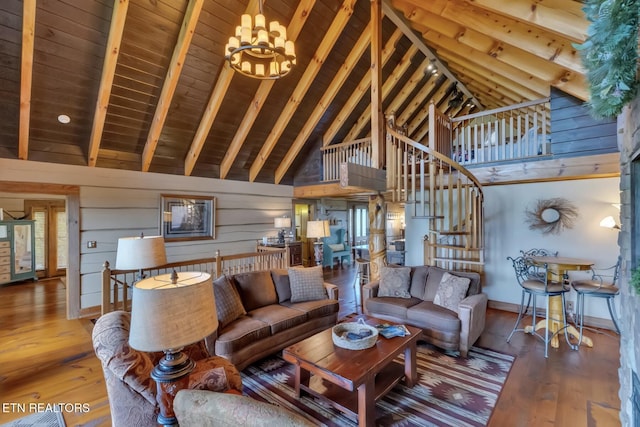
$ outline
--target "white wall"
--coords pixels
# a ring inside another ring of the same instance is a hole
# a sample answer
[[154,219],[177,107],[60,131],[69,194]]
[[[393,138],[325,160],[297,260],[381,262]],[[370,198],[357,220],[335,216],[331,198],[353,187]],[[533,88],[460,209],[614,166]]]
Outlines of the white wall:
[[[159,174],[3,159],[0,159],[0,180],[23,182],[35,182],[76,185],[80,187],[80,241],[81,309],[99,305],[101,296],[100,273],[104,261],[109,261],[114,267],[118,237],[160,234],[160,212],[161,194],[196,195],[213,196],[217,198],[216,221],[216,240],[209,240],[166,243],[168,262],[215,256],[216,249],[225,254],[230,254],[255,251],[257,241],[263,236],[277,234],[274,224],[274,217],[291,214],[293,187],[289,186]],[[87,248],[87,241],[97,241],[97,247],[92,249]]]
[[[593,260],[596,266],[607,267],[615,264],[619,253],[617,232],[600,227],[599,221],[610,214],[618,221],[620,211],[611,204],[619,202],[619,178],[607,178],[524,184],[484,186],[485,240],[485,278],[484,289],[490,300],[518,304],[520,300],[520,290],[516,281],[511,263],[506,256],[516,257],[522,249],[543,248],[559,252],[560,256],[582,258]],[[572,229],[565,229],[559,234],[543,235],[541,231],[530,230],[525,220],[525,209],[534,207],[538,199],[565,198],[579,208],[579,215]],[[427,219],[412,219],[407,213],[407,265],[418,265],[424,263],[422,241],[427,225]],[[585,303],[586,316],[610,319],[605,301],[586,298]],[[571,272],[569,278],[588,277],[586,272]],[[573,291],[567,298],[575,301],[575,295]]]

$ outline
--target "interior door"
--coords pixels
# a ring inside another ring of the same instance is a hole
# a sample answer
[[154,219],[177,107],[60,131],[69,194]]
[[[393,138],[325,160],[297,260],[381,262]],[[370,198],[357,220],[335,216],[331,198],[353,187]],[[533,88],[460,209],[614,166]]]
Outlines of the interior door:
[[67,255],[68,251],[67,246],[67,215],[64,200],[25,200],[25,212],[30,212],[30,218],[35,220],[36,269],[38,277],[55,277],[64,275],[67,267]]

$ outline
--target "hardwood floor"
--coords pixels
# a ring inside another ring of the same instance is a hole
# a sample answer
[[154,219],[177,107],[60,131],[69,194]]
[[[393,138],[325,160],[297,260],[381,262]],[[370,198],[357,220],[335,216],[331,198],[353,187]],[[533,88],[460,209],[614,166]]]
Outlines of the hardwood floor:
[[[94,355],[91,340],[92,323],[88,320],[65,320],[65,285],[59,280],[43,280],[35,283],[29,282],[0,288],[0,395],[0,424],[27,415],[19,410],[22,404],[28,412],[30,403],[86,405],[79,411],[63,412],[67,426],[110,426],[109,407],[100,363]],[[618,416],[620,405],[618,394],[619,338],[591,332],[595,348],[582,347],[579,351],[571,351],[563,340],[559,349],[550,349],[548,359],[544,358],[543,344],[537,337],[516,333],[509,344],[505,341],[515,321],[515,314],[489,309],[486,329],[476,345],[516,355],[516,359],[490,421],[491,427],[516,426],[570,426],[613,427],[621,425]],[[354,312],[353,278],[355,270],[346,268],[325,269],[325,280],[340,286],[340,317]]]

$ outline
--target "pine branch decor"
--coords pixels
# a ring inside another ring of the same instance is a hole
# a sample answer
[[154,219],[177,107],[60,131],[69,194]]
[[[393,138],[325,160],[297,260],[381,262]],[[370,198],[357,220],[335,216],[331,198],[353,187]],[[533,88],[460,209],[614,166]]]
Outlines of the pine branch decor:
[[594,117],[599,118],[609,118],[616,117],[622,110],[624,106],[634,99],[640,85],[638,78],[638,29],[640,17],[640,0],[586,0],[583,10],[587,18],[591,23],[588,30],[588,39],[582,44],[573,44],[574,48],[581,52],[582,62],[586,69],[590,92],[590,100],[588,104]]

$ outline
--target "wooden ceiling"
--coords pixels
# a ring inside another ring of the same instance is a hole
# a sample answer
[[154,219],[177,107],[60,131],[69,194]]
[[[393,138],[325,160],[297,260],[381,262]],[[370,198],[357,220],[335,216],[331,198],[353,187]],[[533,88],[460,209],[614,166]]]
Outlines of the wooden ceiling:
[[[297,65],[289,75],[277,81],[259,81],[235,74],[224,62],[223,47],[245,11],[257,12],[258,0],[1,0],[0,9],[0,157],[29,160],[261,182],[293,183],[305,160],[321,146],[366,136],[370,131],[369,72],[370,0],[265,0],[264,13],[268,19],[286,24],[290,38],[296,38]],[[431,101],[452,116],[468,113],[472,100],[479,109],[490,109],[548,96],[552,86],[585,101],[588,95],[580,59],[572,44],[585,41],[588,23],[577,0],[383,0],[383,105],[386,113],[394,113],[399,124],[406,124],[415,140],[426,134],[426,107]],[[72,121],[63,125],[56,117],[67,114]],[[426,68],[431,62],[439,67],[434,76]]]

